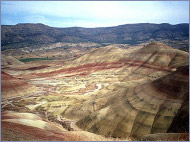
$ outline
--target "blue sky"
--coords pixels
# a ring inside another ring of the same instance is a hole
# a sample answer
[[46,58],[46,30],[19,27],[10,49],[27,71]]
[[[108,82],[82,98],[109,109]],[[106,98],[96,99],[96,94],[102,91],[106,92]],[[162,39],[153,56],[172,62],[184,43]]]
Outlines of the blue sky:
[[73,26],[82,27],[98,27],[115,26],[124,24],[135,23],[168,23],[172,24],[187,23],[189,22],[189,1],[127,1],[68,1],[2,1],[1,4],[1,24],[6,25],[14,25],[20,23],[42,23],[50,26],[57,27],[75,27]]

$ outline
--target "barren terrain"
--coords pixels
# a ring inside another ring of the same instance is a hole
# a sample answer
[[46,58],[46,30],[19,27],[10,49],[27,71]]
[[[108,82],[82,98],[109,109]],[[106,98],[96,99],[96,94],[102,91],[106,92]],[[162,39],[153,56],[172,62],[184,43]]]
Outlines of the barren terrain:
[[[1,82],[2,91],[1,92],[1,119],[2,140],[39,140],[74,141],[98,141],[123,140],[127,141],[134,140],[188,140],[189,101],[189,53],[179,50],[158,42],[154,42],[149,44],[141,44],[137,46],[131,46],[123,44],[113,44],[103,46],[99,44],[86,42],[85,44],[66,44],[68,43],[51,44],[45,47],[41,47],[34,49],[27,48],[17,49],[9,49],[2,51]],[[37,60],[31,60],[23,62],[18,60],[26,58],[37,58]],[[70,45],[70,48],[59,48]],[[178,136],[173,136],[175,132]],[[79,50],[78,46],[83,47]],[[43,58],[43,60],[38,59]]]

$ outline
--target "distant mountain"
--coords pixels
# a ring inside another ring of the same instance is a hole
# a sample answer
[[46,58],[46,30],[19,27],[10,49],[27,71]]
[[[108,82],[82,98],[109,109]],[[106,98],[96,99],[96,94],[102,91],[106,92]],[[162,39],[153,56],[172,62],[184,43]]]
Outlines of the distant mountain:
[[145,42],[157,41],[161,41],[165,43],[170,45],[174,45],[178,48],[187,48],[188,44],[189,36],[189,24],[183,24],[171,25],[166,23],[160,24],[155,24],[144,23],[140,24],[129,24],[112,27],[90,28],[75,27],[67,28],[56,28],[47,26],[43,24],[28,24],[6,25],[1,25],[2,31],[2,49],[13,48],[18,48],[31,45],[38,44],[45,44],[59,42],[85,42],[108,43],[112,43],[133,44],[137,44]]

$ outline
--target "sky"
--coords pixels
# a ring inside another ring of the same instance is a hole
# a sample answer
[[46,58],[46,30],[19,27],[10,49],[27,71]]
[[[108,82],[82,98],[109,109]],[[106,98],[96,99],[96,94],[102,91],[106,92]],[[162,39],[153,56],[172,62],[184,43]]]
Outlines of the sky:
[[20,23],[42,23],[54,27],[102,27],[115,26],[124,24],[143,23],[167,23],[174,24],[185,23],[189,23],[189,1],[1,1],[1,25],[14,25]]

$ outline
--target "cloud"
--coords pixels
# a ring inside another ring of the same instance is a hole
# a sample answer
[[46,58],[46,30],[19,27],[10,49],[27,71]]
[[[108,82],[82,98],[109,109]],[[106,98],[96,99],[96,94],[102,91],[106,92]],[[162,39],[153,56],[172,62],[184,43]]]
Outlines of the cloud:
[[[167,22],[173,24],[188,22],[189,12],[188,1],[178,2],[172,1],[168,2],[162,1],[116,1],[9,1],[5,2],[5,1],[1,3],[2,5],[2,18],[3,23],[4,25],[6,20],[10,21],[22,23],[23,22],[30,23],[28,22],[35,23],[33,22],[47,24],[51,26],[63,26],[67,27],[76,26],[90,27],[105,26],[111,26],[124,24],[129,23],[160,23]],[[19,17],[17,19],[11,17]]]
[[27,16],[23,18],[23,22],[26,23],[47,23],[48,21],[44,16],[40,15],[30,15],[32,16]]

